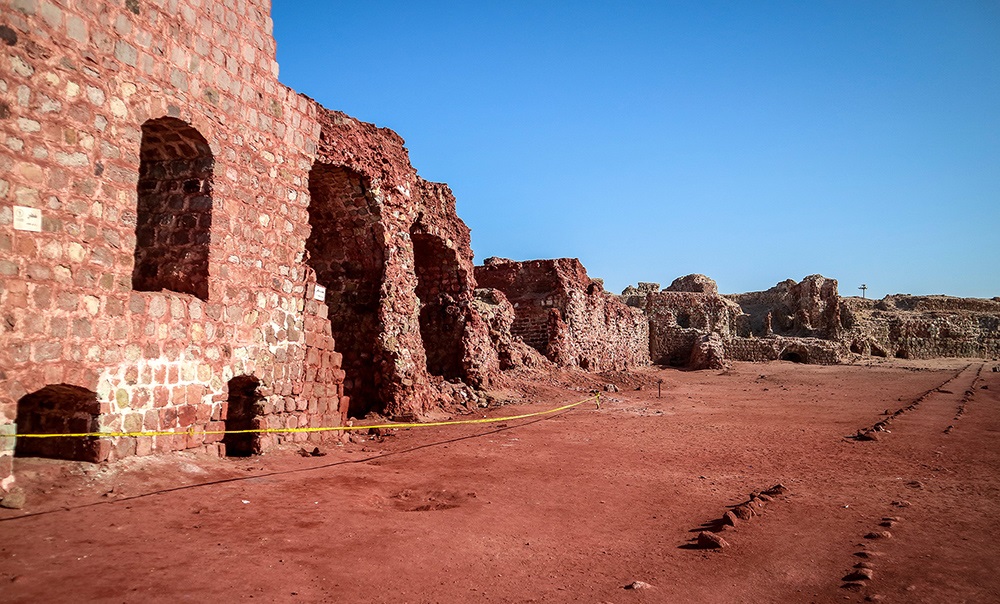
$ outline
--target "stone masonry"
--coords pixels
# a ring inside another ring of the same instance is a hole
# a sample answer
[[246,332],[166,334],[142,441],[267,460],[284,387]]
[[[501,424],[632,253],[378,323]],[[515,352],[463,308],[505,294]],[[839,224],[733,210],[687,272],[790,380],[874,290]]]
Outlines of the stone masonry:
[[836,280],[813,274],[798,282],[789,279],[765,291],[719,296],[713,280],[698,274],[679,278],[660,293],[656,284],[641,283],[622,292],[622,299],[632,306],[645,309],[650,325],[650,357],[654,363],[695,368],[721,365],[725,360],[764,361],[783,359],[799,362],[829,364],[871,356],[910,358],[962,357],[997,358],[1000,354],[1000,300],[963,299],[944,296],[888,296],[881,301],[839,297]]
[[[419,179],[397,134],[328,110],[278,83],[269,1],[0,0],[0,349],[0,488],[11,487],[13,455],[36,455],[96,461],[188,448],[240,456],[260,452],[282,441],[320,437],[300,434],[235,437],[204,434],[208,430],[339,425],[349,416],[373,411],[394,417],[415,417],[437,403],[437,384],[446,379],[486,386],[500,366],[487,326],[473,308],[474,278],[468,228],[458,219],[449,188]],[[40,440],[11,438],[16,432],[169,431],[168,436]]]
[[871,300],[854,297],[841,299],[841,311],[845,328],[841,338],[853,353],[864,356],[908,358],[962,357],[1000,359],[1000,298],[983,299],[931,296],[891,295],[879,300]]
[[520,262],[499,258],[490,258],[475,269],[476,279],[481,287],[497,289],[513,304],[515,316],[510,332],[559,366],[575,366],[590,371],[620,370],[649,364],[648,324],[641,312],[629,307],[604,290],[600,280],[590,278],[579,260],[569,258]]

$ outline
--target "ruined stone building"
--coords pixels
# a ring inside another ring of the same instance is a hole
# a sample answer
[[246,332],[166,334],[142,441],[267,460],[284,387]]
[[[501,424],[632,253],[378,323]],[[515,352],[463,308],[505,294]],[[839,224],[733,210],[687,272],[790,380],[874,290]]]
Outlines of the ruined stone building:
[[[489,387],[503,368],[557,364],[599,370],[648,363],[646,320],[590,279],[577,260],[490,266],[477,272],[496,289],[477,289],[469,229],[458,217],[450,188],[418,177],[399,135],[321,106],[278,82],[269,0],[140,2],[136,0],[0,0],[0,429],[0,490],[12,486],[14,455],[97,461],[185,449],[232,455],[255,454],[281,442],[323,438],[316,433],[205,434],[219,430],[292,429],[342,425],[346,419],[375,413],[398,419],[416,419],[458,391]],[[154,436],[18,439],[14,434],[160,432]]]
[[141,438],[60,439],[0,439],[0,485],[11,486],[13,454],[100,461],[136,454],[194,448],[239,455],[261,451],[283,439],[302,440],[306,435],[205,436],[209,430],[341,425],[345,417],[374,411],[394,417],[414,417],[437,403],[436,383],[450,378],[481,387],[499,367],[486,325],[472,309],[474,278],[468,229],[456,215],[454,199],[445,185],[426,182],[415,173],[399,135],[330,111],[279,83],[268,0],[158,2],[1,0],[0,11],[0,411],[0,434],[108,431],[173,431],[177,434]]
[[[469,229],[458,217],[449,187],[419,177],[398,134],[327,109],[278,82],[269,0],[143,2],[128,0],[0,0],[0,490],[11,487],[15,455],[96,461],[186,449],[233,455],[253,455],[283,441],[321,438],[321,434],[206,434],[219,430],[316,428],[375,413],[394,418],[414,418],[443,403],[455,388],[487,388],[509,367],[557,365],[601,371],[692,359],[750,358],[763,360],[796,354],[823,361],[825,347],[848,347],[862,354],[927,355],[946,339],[953,354],[997,354],[995,301],[961,307],[936,299],[892,299],[873,305],[836,298],[836,284],[782,285],[783,291],[723,298],[705,281],[689,280],[665,292],[643,291],[641,310],[622,303],[572,259],[518,262],[494,259],[474,268]],[[159,432],[156,436],[29,439],[16,433]],[[979,348],[970,342],[989,329],[993,335]],[[801,349],[802,336],[823,344]]]
[[963,299],[944,296],[888,296],[881,301],[839,297],[836,280],[813,274],[798,282],[789,279],[765,291],[720,296],[713,280],[698,274],[679,278],[661,292],[656,283],[641,283],[622,292],[621,299],[630,305],[644,310],[649,321],[650,355],[654,363],[695,368],[721,367],[726,360],[748,361],[789,360],[798,362],[831,364],[872,356],[908,358],[965,357],[996,358],[1000,353],[1000,300]]
[[1000,359],[1000,297],[990,299],[960,298],[948,296],[927,296],[889,295],[878,301],[854,297],[841,299],[841,312],[845,328],[840,338],[853,354],[864,356],[910,358],[959,357]]

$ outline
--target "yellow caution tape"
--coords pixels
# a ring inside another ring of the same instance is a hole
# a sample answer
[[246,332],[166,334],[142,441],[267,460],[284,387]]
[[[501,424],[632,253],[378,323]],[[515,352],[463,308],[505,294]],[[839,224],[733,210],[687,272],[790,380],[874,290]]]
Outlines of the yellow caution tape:
[[543,411],[504,417],[419,423],[397,423],[373,425],[311,427],[295,428],[270,428],[235,430],[197,430],[193,428],[185,431],[149,431],[127,432],[97,432],[42,434],[24,434],[4,435],[0,438],[54,438],[77,437],[141,437],[183,435],[205,435],[258,433],[265,434],[288,433],[312,433],[330,431],[339,431],[412,428],[493,423],[523,419],[555,413],[573,408],[592,400],[596,400],[597,408],[600,409],[600,392],[594,396],[574,403]]

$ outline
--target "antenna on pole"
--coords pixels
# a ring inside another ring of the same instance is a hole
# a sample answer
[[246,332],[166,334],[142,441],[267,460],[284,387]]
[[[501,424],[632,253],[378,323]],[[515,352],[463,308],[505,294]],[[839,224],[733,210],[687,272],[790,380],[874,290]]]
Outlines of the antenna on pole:
[[869,287],[865,284],[862,284],[859,288],[862,292],[862,297],[866,299],[866,291]]

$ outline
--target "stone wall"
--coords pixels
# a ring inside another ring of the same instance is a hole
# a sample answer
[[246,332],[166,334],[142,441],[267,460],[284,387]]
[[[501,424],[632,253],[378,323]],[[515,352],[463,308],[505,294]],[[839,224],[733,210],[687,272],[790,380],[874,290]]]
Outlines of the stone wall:
[[746,337],[735,337],[722,340],[726,359],[755,362],[763,362],[781,360],[812,364],[837,364],[842,362],[847,355],[847,349],[842,342],[813,338],[771,336],[766,338]]
[[966,299],[943,296],[920,296],[894,295],[878,300],[868,300],[860,298],[845,298],[840,301],[846,327],[841,338],[853,353],[865,356],[911,358],[959,357],[1000,358],[1000,299]]
[[718,346],[706,339],[709,335],[719,336],[724,359],[746,361],[790,360],[809,363],[836,363],[865,356],[912,358],[964,357],[993,358],[1000,356],[1000,299],[964,299],[945,296],[888,296],[882,300],[838,297],[836,280],[813,274],[798,282],[787,280],[765,291],[719,296],[713,281],[699,274],[679,278],[662,292],[651,292],[649,285],[624,290],[623,299],[644,305],[650,325],[650,356],[655,363],[691,367],[706,358],[706,345]]
[[350,414],[360,417],[371,411],[397,418],[414,418],[436,406],[441,394],[435,386],[443,380],[461,380],[475,387],[487,385],[500,368],[494,350],[490,356],[488,329],[471,308],[475,286],[469,228],[457,216],[454,197],[446,185],[422,180],[411,165],[403,141],[395,132],[356,120],[339,112],[320,111],[321,130],[317,160],[310,174],[312,201],[310,220],[314,230],[308,242],[309,261],[318,284],[326,288],[326,302],[330,310],[332,334],[343,356],[348,375],[344,390],[351,399]]
[[503,293],[513,306],[515,315],[511,328],[512,334],[556,364],[562,366],[576,366],[589,371],[601,371],[639,366],[649,364],[648,323],[641,312],[627,306],[604,290],[600,280],[591,279],[578,259],[541,260],[520,262],[491,257],[474,271],[480,287],[493,288]]
[[[55,431],[59,416],[106,431],[177,430],[177,435],[96,440],[87,453],[62,450],[62,455],[96,460],[188,448],[221,451],[220,438],[201,433],[226,426],[230,381],[243,375],[253,380],[258,393],[252,420],[260,427],[294,427],[341,417],[338,374],[328,374],[324,396],[299,396],[306,350],[303,341],[305,283],[301,258],[308,227],[306,181],[319,132],[316,106],[278,83],[268,2],[163,4],[130,2],[2,0],[3,44],[0,48],[0,300],[3,316],[0,338],[0,425],[9,434],[19,425]],[[0,458],[0,481],[11,484],[11,438]],[[261,436],[254,447],[263,448],[298,436]],[[14,219],[40,213],[40,231]],[[31,439],[21,439],[17,450],[30,455]]]
[[0,488],[12,485],[12,455],[48,455],[98,461],[186,448],[241,455],[320,435],[268,435],[223,439],[204,430],[339,425],[349,415],[374,411],[396,417],[418,416],[440,398],[435,383],[447,377],[485,385],[499,368],[486,325],[472,309],[474,282],[468,228],[458,219],[448,187],[423,181],[411,166],[401,137],[327,109],[278,83],[268,0],[208,3],[192,0],[159,3],[88,0],[0,0],[0,435],[29,430],[174,431],[167,436],[105,438],[44,446],[31,439],[0,438]]
[[745,319],[738,305],[716,294],[706,293],[665,291],[646,295],[646,312],[650,326],[650,356],[653,362],[666,365],[681,366],[687,365],[693,345],[700,335],[715,333],[724,338],[737,336],[748,331]]
[[799,282],[789,279],[766,291],[728,295],[729,299],[739,304],[748,316],[751,330],[755,335],[762,336],[773,334],[801,337],[817,337],[827,339],[838,339],[841,327],[837,281],[818,275],[810,275]]

